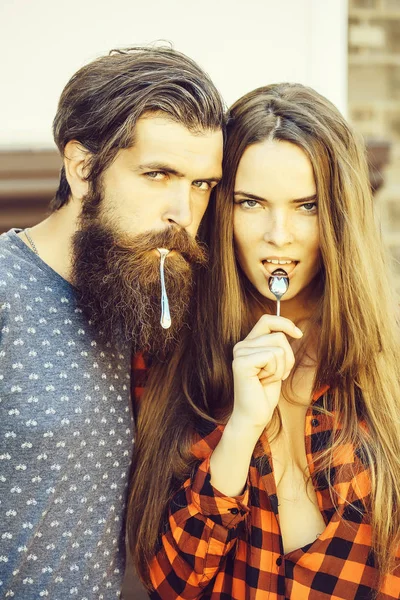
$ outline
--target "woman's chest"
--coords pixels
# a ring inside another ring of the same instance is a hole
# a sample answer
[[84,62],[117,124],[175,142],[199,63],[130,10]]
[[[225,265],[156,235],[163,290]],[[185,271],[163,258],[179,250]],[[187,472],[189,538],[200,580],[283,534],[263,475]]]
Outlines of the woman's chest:
[[319,507],[317,497],[310,474],[304,444],[304,435],[285,440],[283,436],[271,445],[271,457],[278,507],[278,517],[284,553],[287,553],[313,542],[325,530],[325,523]]
[[269,441],[271,466],[272,466],[278,504],[278,518],[285,553],[289,552],[312,542],[320,535],[325,528],[325,523],[318,505],[317,497],[310,474],[305,439],[305,424],[307,412],[311,403],[313,379],[313,373],[306,371],[302,377],[297,377],[296,395],[292,400],[282,397],[279,403],[279,408],[281,420],[281,431]]

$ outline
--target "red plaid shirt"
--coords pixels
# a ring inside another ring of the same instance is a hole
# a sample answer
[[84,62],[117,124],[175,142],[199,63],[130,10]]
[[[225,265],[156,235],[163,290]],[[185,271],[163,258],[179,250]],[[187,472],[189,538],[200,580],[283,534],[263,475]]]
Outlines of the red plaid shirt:
[[[306,416],[305,431],[305,444],[308,463],[320,510],[326,524],[325,531],[312,543],[284,555],[279,523],[278,500],[269,445],[265,433],[261,436],[252,456],[246,489],[241,497],[227,498],[210,485],[209,457],[221,438],[223,427],[206,425],[193,445],[193,452],[199,461],[195,474],[184,483],[171,502],[168,523],[158,552],[149,568],[154,590],[150,598],[166,600],[186,600],[198,598],[216,600],[368,600],[376,589],[378,575],[371,553],[371,529],[365,509],[370,491],[368,466],[361,455],[351,446],[343,448],[336,454],[330,480],[337,493],[338,511],[334,508],[326,479],[315,473],[316,460],[331,439],[334,417],[323,414],[317,408],[323,405],[325,390],[315,396]],[[386,578],[383,588],[377,597],[381,600],[400,600],[400,564],[398,560],[395,572]],[[140,384],[135,392],[138,397],[142,393],[144,365],[140,358],[134,364],[133,376]]]

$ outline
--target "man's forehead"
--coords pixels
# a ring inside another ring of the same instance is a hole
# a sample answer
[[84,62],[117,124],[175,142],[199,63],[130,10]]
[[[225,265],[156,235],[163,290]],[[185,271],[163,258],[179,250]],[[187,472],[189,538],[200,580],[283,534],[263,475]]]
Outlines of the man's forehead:
[[222,133],[222,129],[207,129],[201,128],[195,129],[189,128],[183,123],[178,122],[161,113],[155,113],[153,114],[146,114],[140,117],[136,123],[134,135],[134,145],[152,142],[158,143],[170,142],[172,137],[176,141],[196,144],[197,141],[199,144],[206,143],[223,144]]
[[214,170],[212,174],[206,176],[221,176],[221,170],[223,146],[223,135],[221,129],[213,130],[204,130],[197,132],[191,131],[184,125],[157,113],[156,115],[147,115],[140,118],[136,124],[133,147],[126,149],[127,158],[141,165],[161,163],[170,163],[171,168],[184,166],[189,161],[198,168]]

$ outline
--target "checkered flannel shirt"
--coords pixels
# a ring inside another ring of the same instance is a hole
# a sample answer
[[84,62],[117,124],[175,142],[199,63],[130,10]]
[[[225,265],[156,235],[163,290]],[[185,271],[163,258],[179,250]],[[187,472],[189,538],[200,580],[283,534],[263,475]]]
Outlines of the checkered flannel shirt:
[[[326,479],[315,472],[316,459],[331,440],[334,418],[318,411],[322,404],[326,389],[315,395],[306,415],[305,444],[308,463],[320,510],[326,524],[325,531],[312,543],[285,554],[280,531],[277,493],[267,437],[263,434],[256,445],[251,461],[246,489],[242,495],[234,498],[227,497],[211,486],[209,463],[211,454],[221,438],[224,426],[203,426],[193,446],[193,452],[198,459],[198,466],[193,476],[184,483],[171,502],[166,531],[160,541],[160,549],[150,565],[150,573],[154,591],[151,595],[152,600],[187,600],[196,598],[218,600],[371,600],[377,585],[378,574],[371,552],[371,527],[366,516],[370,486],[368,466],[360,453],[351,446],[341,448],[335,455],[331,481],[337,493],[338,511],[334,508]],[[400,561],[397,560],[395,572],[387,577],[378,596],[378,600],[400,600]],[[141,396],[145,379],[145,365],[141,357],[135,357],[133,375],[136,398]]]

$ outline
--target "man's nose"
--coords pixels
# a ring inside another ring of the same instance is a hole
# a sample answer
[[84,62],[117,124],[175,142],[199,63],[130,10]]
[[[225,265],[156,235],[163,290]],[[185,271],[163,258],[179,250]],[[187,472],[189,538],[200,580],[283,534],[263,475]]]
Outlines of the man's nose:
[[264,241],[277,247],[283,247],[293,242],[293,233],[289,217],[284,211],[271,211],[266,220],[266,229],[264,235]]
[[169,198],[167,207],[163,215],[163,220],[169,222],[169,224],[175,224],[182,228],[188,228],[191,224],[193,220],[192,202],[191,195],[191,186],[181,184],[183,185],[175,186]]

